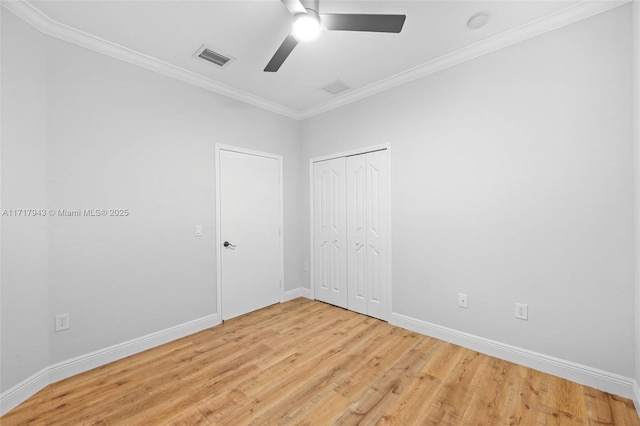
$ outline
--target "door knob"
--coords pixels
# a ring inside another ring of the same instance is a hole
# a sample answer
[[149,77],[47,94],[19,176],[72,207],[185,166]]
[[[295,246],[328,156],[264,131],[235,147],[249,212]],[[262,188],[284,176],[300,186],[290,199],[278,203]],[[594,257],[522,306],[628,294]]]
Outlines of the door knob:
[[236,246],[232,244],[227,241],[226,240],[223,244],[223,245],[225,248],[232,247],[230,248],[235,248]]

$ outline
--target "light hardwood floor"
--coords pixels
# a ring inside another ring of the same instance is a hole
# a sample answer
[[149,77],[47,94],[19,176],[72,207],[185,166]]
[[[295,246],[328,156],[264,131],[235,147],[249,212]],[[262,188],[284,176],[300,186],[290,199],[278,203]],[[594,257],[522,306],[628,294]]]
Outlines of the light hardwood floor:
[[552,425],[575,424],[640,425],[640,421],[631,401],[393,326],[384,322],[315,301],[298,299],[276,305],[227,321],[221,325],[53,384],[1,418],[1,425],[73,425],[88,424],[105,425],[291,424],[506,425]]

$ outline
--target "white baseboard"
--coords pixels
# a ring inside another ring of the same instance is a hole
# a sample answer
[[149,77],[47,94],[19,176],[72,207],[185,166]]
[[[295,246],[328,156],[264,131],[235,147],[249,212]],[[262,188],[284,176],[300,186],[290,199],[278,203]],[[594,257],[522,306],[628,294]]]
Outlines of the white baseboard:
[[634,380],[633,383],[633,399],[632,397],[637,412],[640,417],[640,386],[637,380]]
[[220,323],[218,314],[213,314],[138,338],[121,343],[96,351],[55,364],[49,367],[49,377],[50,383],[52,383],[112,362],[143,351],[172,341],[214,326]]
[[220,319],[217,313],[150,334],[67,360],[50,366],[42,370],[6,391],[0,394],[0,417],[48,385],[55,382],[143,351],[195,333],[220,324]]
[[638,398],[639,392],[634,380],[617,374],[608,372],[514,346],[470,334],[399,314],[393,313],[389,323],[413,331],[458,345],[498,358],[531,368],[591,387],[627,398]]
[[301,297],[312,299],[311,294],[311,290],[307,288],[301,287],[292,290],[286,291],[285,290],[283,302],[284,301],[288,301]]
[[[487,339],[399,314],[393,313],[389,323],[410,330],[478,351],[486,354],[548,373],[611,393],[632,399],[640,416],[640,387],[635,380],[612,373]],[[48,385],[63,379],[189,335],[219,324],[220,320],[217,314],[208,316],[103,349],[49,366],[26,379],[0,395],[0,417]],[[285,292],[285,302],[300,297],[311,298],[311,290],[306,288],[299,288]]]
[[0,417],[23,402],[36,393],[41,390],[49,384],[48,368],[44,368],[35,374],[29,377],[1,394],[0,395]]

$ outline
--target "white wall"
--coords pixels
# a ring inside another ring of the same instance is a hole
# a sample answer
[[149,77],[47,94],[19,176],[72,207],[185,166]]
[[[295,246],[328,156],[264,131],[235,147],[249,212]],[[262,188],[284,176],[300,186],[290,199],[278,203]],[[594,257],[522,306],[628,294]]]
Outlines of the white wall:
[[[52,313],[71,312],[73,326],[70,332],[52,334],[52,362],[57,362],[155,331],[214,313],[216,309],[214,142],[221,142],[284,155],[285,180],[286,264],[300,264],[300,235],[292,218],[299,216],[300,162],[299,122],[219,96],[58,40],[49,39],[49,83],[49,204],[54,208],[125,208],[130,210],[129,218],[51,218],[50,288]],[[289,288],[299,287],[296,271],[289,268],[284,280]],[[204,224],[204,237],[196,238],[193,234],[194,224]]]
[[[628,5],[504,49],[303,122],[305,159],[364,146],[390,142],[392,147],[393,312],[632,378],[634,371],[634,319],[633,196],[631,120],[630,10]],[[529,303],[529,322],[514,319],[514,302]],[[457,292],[469,293],[469,310],[457,308]]]
[[[3,131],[3,207],[31,207],[57,209],[130,209],[129,217],[54,217],[43,221],[21,220],[12,229],[3,222],[2,353],[2,392],[28,377],[41,368],[216,313],[214,144],[218,142],[280,154],[284,157],[285,290],[298,288],[302,280],[301,181],[302,166],[299,122],[197,88],[65,42],[43,36],[9,12],[3,11],[2,88],[12,87],[11,97],[3,95]],[[71,328],[65,332],[53,333],[53,314],[70,312]],[[195,238],[194,224],[204,224],[204,236]]]
[[[3,12],[2,17],[2,51],[1,142],[2,157],[1,168],[1,209],[46,208],[47,198],[46,157],[47,153],[46,124],[46,59],[43,36],[8,12]],[[2,231],[0,307],[1,336],[0,393],[24,379],[36,373],[48,365],[49,330],[53,324],[49,309],[47,278],[48,221],[46,217],[11,217],[4,216],[1,220]]]

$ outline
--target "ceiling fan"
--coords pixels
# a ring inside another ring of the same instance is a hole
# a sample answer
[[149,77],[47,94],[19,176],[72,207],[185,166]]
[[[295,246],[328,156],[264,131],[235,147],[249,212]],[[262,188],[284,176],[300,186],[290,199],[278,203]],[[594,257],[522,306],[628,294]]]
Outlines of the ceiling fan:
[[281,0],[294,18],[292,32],[287,36],[265,68],[264,72],[276,72],[293,50],[299,41],[309,41],[315,39],[320,33],[323,27],[330,31],[355,31],[397,33],[401,31],[407,15],[363,14],[318,14],[318,0]]

